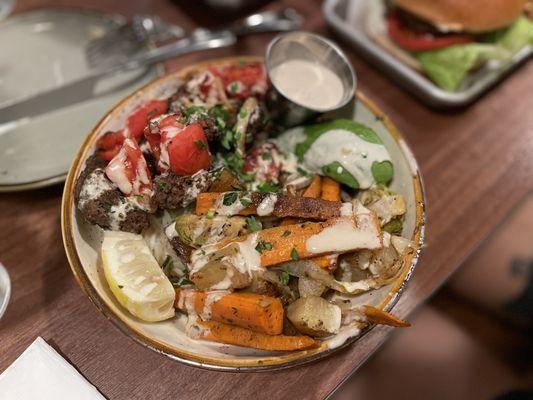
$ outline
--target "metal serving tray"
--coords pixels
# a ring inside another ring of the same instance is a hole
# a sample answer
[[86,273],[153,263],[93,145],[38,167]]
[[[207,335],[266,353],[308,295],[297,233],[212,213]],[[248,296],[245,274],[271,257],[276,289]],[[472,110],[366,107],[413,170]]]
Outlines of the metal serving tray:
[[[515,55],[511,60],[496,67],[490,64],[471,75],[458,91],[452,92],[446,91],[438,87],[425,76],[399,60],[368,37],[364,30],[363,15],[362,8],[370,1],[377,0],[326,0],[323,7],[326,20],[335,31],[348,41],[361,53],[365,60],[375,64],[396,82],[419,98],[425,103],[434,107],[447,108],[462,106],[469,104],[502,79],[533,54],[533,46],[527,46]],[[349,23],[347,15],[349,2],[354,2],[349,5],[355,9],[356,13],[351,13]]]

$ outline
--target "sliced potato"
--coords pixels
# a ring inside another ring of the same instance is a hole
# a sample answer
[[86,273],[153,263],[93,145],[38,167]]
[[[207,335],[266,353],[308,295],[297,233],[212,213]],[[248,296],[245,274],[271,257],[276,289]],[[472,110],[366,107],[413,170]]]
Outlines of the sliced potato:
[[317,296],[321,296],[325,289],[325,285],[315,280],[303,277],[298,279],[298,289],[300,297]]
[[218,216],[211,218],[204,216],[199,216],[192,214],[184,214],[176,218],[175,227],[177,233],[181,241],[190,246],[197,248],[206,244],[212,244],[226,238],[232,238],[237,236],[244,231],[246,224],[245,218],[236,216],[232,217]]
[[299,332],[316,337],[325,337],[338,333],[341,325],[341,310],[339,306],[335,305],[320,297],[316,296],[309,296],[297,300],[288,306],[287,311],[287,316],[290,321]]
[[206,257],[204,265],[197,271],[190,273],[190,280],[201,290],[220,290],[244,288],[251,284],[252,280],[252,276],[246,272],[239,270],[235,265],[233,257],[239,253],[239,243],[234,243],[214,252],[201,257]]

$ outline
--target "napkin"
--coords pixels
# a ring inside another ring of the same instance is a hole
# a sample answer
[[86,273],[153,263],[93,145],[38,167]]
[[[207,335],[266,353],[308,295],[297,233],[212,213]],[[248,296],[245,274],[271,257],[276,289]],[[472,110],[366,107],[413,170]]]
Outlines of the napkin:
[[51,347],[40,337],[35,340],[0,376],[0,396],[2,400],[49,400],[66,399],[89,400],[106,400],[103,396],[81,375]]

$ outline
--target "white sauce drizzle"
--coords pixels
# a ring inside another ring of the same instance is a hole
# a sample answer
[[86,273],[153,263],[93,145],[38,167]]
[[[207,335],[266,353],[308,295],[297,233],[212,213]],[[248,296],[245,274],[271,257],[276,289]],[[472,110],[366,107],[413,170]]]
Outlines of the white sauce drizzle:
[[340,218],[331,226],[327,227],[317,234],[311,236],[306,242],[306,248],[308,252],[313,253],[341,252],[359,249],[378,249],[382,247],[382,239],[379,228],[373,215],[361,205],[360,207],[367,211],[364,213],[357,213],[354,218]]
[[271,70],[271,77],[272,81],[281,92],[290,99],[297,103],[316,110],[323,110],[332,109],[340,103],[344,95],[344,89],[342,81],[333,71],[317,62],[299,59],[294,59],[283,62]]
[[[221,261],[226,262],[235,268],[239,273],[247,275],[251,278],[253,271],[262,270],[261,263],[260,254],[255,248],[257,244],[257,233],[249,235],[246,241],[232,243],[220,249],[215,245],[207,245],[195,251],[191,255],[191,262],[189,266],[190,276],[198,273],[210,260],[213,255],[218,251],[222,251],[228,246],[237,246],[237,251],[227,256],[223,257]],[[227,268],[225,278],[214,285],[209,289],[214,289],[223,290],[231,288],[232,279],[235,271],[231,268]]]
[[226,216],[230,216],[237,215],[241,211],[247,207],[237,198],[231,205],[227,206],[223,204],[225,194],[218,195],[215,205],[215,210],[217,214]]
[[391,161],[390,156],[385,146],[381,144],[371,143],[364,140],[352,132],[341,129],[333,129],[333,130],[323,133],[311,146],[304,156],[304,164],[312,173],[321,173],[322,167],[337,161],[358,181],[361,189],[369,188],[375,181],[372,175],[371,167],[374,162]]
[[257,208],[257,215],[260,216],[266,216],[271,215],[274,210],[275,205],[278,199],[278,195],[274,193],[270,193],[263,199]]
[[345,343],[349,339],[356,336],[360,334],[360,329],[354,326],[345,326],[340,329],[339,333],[332,338],[326,341],[328,348],[333,349],[338,347]]
[[216,290],[212,291],[206,292],[206,296],[203,309],[201,313],[200,312],[200,317],[205,321],[209,321],[211,318],[211,311],[213,304],[217,302],[222,298],[227,295],[231,293],[230,291],[226,290]]
[[96,199],[100,197],[104,192],[115,190],[116,186],[105,177],[105,172],[101,169],[95,169],[85,180],[83,184],[82,188],[80,192],[80,196],[78,206],[81,209],[83,209],[88,201]]

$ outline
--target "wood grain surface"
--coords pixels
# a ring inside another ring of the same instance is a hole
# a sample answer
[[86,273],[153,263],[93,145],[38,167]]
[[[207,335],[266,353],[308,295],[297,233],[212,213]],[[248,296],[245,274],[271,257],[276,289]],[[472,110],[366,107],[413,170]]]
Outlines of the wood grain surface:
[[[65,257],[60,234],[60,206],[62,186],[17,194],[0,194],[0,261],[5,264],[12,278],[12,297],[6,313],[0,321],[0,371],[4,370],[38,335],[48,341],[109,399],[177,398],[182,399],[320,399],[325,397],[369,357],[392,331],[387,328],[378,327],[346,350],[311,365],[274,373],[243,374],[210,372],[179,364],[140,346],[122,334],[98,312],[74,281]],[[428,219],[427,244],[413,278],[394,311],[404,318],[431,295],[533,186],[533,63],[526,64],[475,104],[461,111],[444,113],[429,110],[350,50],[346,43],[340,42],[350,56],[358,74],[360,89],[385,112],[405,135],[420,165],[426,186]],[[47,6],[79,6],[131,16],[136,13],[157,13],[167,20],[189,29],[199,24],[211,23],[215,17],[211,12],[201,9],[195,1],[133,0],[64,1],[18,0],[16,12]],[[250,54],[261,55],[273,35],[264,34],[243,39],[233,48],[193,54],[170,62],[167,67],[174,69],[197,61],[220,56]],[[294,7],[306,17],[305,29],[336,38],[327,27],[321,14],[321,1],[315,0],[271,1],[266,8]]]

